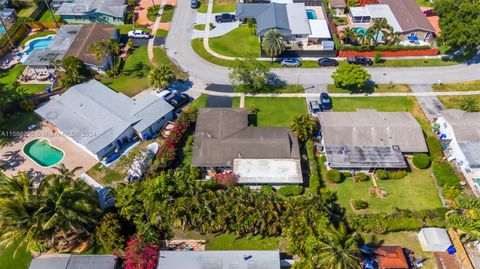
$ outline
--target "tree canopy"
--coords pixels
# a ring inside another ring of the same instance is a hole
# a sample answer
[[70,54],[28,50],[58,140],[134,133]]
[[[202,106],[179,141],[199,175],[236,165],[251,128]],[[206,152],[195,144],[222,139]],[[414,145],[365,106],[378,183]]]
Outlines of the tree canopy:
[[352,64],[348,64],[346,65],[342,65],[336,69],[332,75],[333,80],[336,87],[344,88],[352,90],[364,88],[367,84],[371,77],[371,76],[365,69],[358,65]]
[[283,35],[276,29],[271,29],[267,31],[263,37],[261,46],[267,55],[271,57],[273,62],[273,58],[281,54],[285,49],[285,41]]
[[149,84],[158,89],[162,89],[166,87],[172,82],[176,79],[175,73],[174,72],[172,68],[168,65],[163,64],[165,65],[161,65],[154,69],[150,70],[149,75]]
[[251,58],[244,59],[239,59],[235,60],[233,67],[230,68],[231,71],[229,75],[230,80],[233,85],[238,86],[242,86],[248,92],[256,93],[268,90],[268,80],[270,76],[270,68],[266,65],[255,59]]

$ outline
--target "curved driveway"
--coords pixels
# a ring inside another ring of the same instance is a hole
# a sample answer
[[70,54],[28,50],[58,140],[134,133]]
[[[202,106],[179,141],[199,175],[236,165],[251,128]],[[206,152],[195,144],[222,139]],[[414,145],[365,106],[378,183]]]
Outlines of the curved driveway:
[[[192,81],[201,81],[207,83],[226,84],[230,84],[228,77],[229,72],[228,68],[213,64],[203,59],[195,53],[191,47],[191,38],[196,15],[195,10],[191,9],[189,1],[177,1],[177,5],[166,42],[167,54],[175,61],[186,71],[190,74]],[[462,64],[452,66],[436,67],[418,67],[396,68],[368,68],[368,72],[372,75],[372,79],[377,83],[423,84],[428,84],[469,81],[480,79],[480,64],[476,63],[470,65]],[[290,84],[332,84],[331,74],[334,70],[333,68],[283,68],[271,70]]]

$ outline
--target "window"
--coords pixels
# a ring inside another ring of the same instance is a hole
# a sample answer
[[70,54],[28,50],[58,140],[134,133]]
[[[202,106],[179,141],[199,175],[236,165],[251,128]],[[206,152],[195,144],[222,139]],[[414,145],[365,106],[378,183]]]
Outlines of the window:
[[417,33],[415,32],[413,32],[408,35],[410,36],[417,36]]

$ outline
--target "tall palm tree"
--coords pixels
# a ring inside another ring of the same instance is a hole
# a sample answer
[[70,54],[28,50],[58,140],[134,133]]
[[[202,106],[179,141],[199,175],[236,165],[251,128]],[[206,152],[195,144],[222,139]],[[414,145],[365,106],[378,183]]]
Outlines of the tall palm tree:
[[374,45],[375,47],[377,44],[378,38],[380,34],[380,32],[387,32],[385,31],[391,28],[385,18],[380,18],[382,19],[377,19],[373,20],[373,24],[369,27],[369,31],[370,30],[374,33],[373,37]]
[[75,178],[75,174],[83,168],[80,166],[75,167],[71,170],[67,168],[64,164],[65,163],[59,163],[61,164],[53,168],[55,171],[56,169],[57,174],[52,174],[52,176],[60,176],[66,179],[68,178],[69,179]]
[[344,42],[352,44],[357,38],[357,34],[353,29],[349,27],[346,27],[342,30]]
[[175,74],[172,68],[168,65],[160,65],[160,66],[156,68],[151,70],[149,74],[149,81],[152,86],[158,89],[162,89],[166,87],[172,82],[173,82],[176,78]]
[[387,41],[387,46],[394,45],[392,44],[397,44],[401,41],[400,37],[401,33],[397,32],[394,32],[393,29],[391,31],[387,32],[385,38]]
[[281,54],[285,49],[285,40],[282,34],[276,29],[271,29],[267,31],[263,37],[261,46],[267,55],[271,57],[272,62],[273,62],[273,58]]
[[303,114],[305,115],[298,115],[293,118],[291,124],[290,123],[290,128],[297,136],[300,141],[305,141],[311,137],[317,128],[317,122],[314,118],[309,116],[310,115]]
[[116,66],[118,58],[118,56],[121,50],[121,46],[117,40],[115,39],[111,39],[109,40],[100,40],[94,43],[89,47],[88,51],[96,56],[96,58],[100,60],[104,59],[108,57],[109,68],[111,69]]
[[319,268],[332,269],[349,269],[360,268],[359,259],[358,255],[360,252],[358,245],[359,236],[357,232],[349,233],[342,222],[337,229],[332,226],[321,230],[321,236],[319,239],[311,237],[307,240],[307,247],[309,255],[309,259]]

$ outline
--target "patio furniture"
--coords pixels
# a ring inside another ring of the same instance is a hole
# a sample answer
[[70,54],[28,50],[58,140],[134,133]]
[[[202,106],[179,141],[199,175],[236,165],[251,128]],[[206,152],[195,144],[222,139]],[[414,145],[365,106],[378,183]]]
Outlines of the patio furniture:
[[49,74],[51,73],[45,70],[40,72],[36,75],[36,79],[40,81],[44,81],[48,80],[51,74]]

